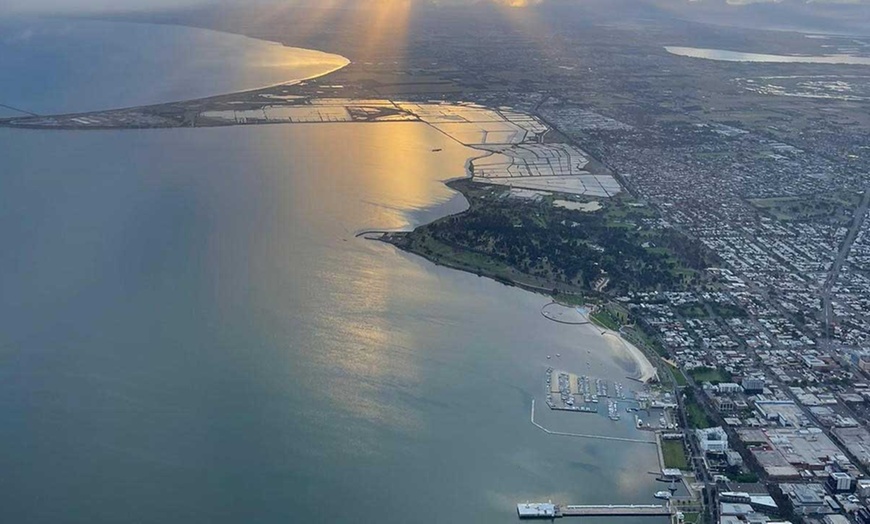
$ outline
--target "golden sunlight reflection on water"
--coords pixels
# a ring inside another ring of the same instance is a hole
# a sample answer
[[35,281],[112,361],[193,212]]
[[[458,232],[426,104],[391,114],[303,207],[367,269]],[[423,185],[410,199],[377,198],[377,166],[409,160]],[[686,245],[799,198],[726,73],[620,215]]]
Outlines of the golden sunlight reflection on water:
[[334,71],[349,64],[349,60],[341,56],[308,49],[289,47],[277,43],[259,49],[250,57],[252,65],[256,67],[277,68],[291,68],[295,71],[300,68],[306,71],[312,71],[311,75],[319,75]]
[[[251,239],[250,254],[254,309],[273,310],[282,308],[281,301],[288,295],[285,286],[296,286],[289,293],[311,297],[326,296],[333,309],[328,311],[310,310],[303,315],[315,317],[322,327],[319,337],[305,352],[317,352],[316,359],[345,375],[353,389],[350,395],[346,387],[322,388],[337,410],[411,432],[418,431],[421,422],[415,413],[397,408],[402,404],[382,402],[376,397],[387,381],[393,390],[411,391],[420,380],[421,355],[415,355],[412,350],[422,345],[414,340],[415,332],[388,326],[388,321],[403,290],[386,251],[393,248],[354,236],[359,230],[408,228],[417,224],[415,213],[438,204],[452,205],[454,213],[465,205],[442,181],[464,175],[466,160],[476,152],[457,144],[429,126],[419,123],[379,123],[286,126],[286,134],[266,134],[255,142],[260,154],[258,171],[270,173],[267,186],[262,189],[268,214],[263,217],[262,234]],[[300,278],[300,268],[316,267],[316,279]],[[294,134],[305,133],[305,151],[297,149]],[[332,257],[338,246],[344,254],[341,266]],[[293,165],[292,172],[306,175],[287,176],[287,165]],[[293,355],[288,353],[287,368],[293,368]],[[262,275],[271,275],[270,281],[258,281]],[[285,275],[276,283],[275,274]]]

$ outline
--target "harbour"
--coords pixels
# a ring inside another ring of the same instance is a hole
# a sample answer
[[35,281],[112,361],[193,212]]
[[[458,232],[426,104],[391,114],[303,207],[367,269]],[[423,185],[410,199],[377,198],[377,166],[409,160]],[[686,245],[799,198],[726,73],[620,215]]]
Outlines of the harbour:
[[[440,515],[447,500],[465,523],[503,522],[512,512],[511,501],[529,493],[556,493],[570,483],[588,500],[638,500],[650,491],[649,483],[621,483],[639,464],[652,469],[655,455],[648,446],[610,445],[633,428],[598,417],[566,415],[544,433],[523,420],[528,396],[538,394],[546,351],[568,366],[612,382],[634,372],[633,364],[614,359],[614,346],[594,328],[554,323],[538,314],[546,299],[472,275],[438,267],[385,245],[354,238],[354,231],[373,228],[404,229],[463,209],[464,201],[441,181],[466,174],[463,165],[478,151],[462,147],[441,130],[421,123],[384,122],[378,125],[258,126],[95,133],[0,129],[8,172],[2,184],[7,214],[0,236],[17,247],[15,258],[1,260],[5,293],[0,308],[8,322],[4,420],[6,453],[0,464],[17,479],[0,498],[11,520],[41,522],[61,513],[79,521],[124,521],[132,503],[142,508],[142,522],[161,522],[183,514],[218,523],[242,520],[317,522],[337,492],[348,502],[331,510],[331,521],[404,522],[409,503],[423,515]],[[569,435],[579,419],[607,427],[582,446],[549,435]],[[574,465],[606,459],[612,474],[601,478]],[[57,494],[37,509],[21,504],[47,490]],[[83,476],[90,480],[95,496],[82,498],[75,493]],[[82,88],[114,77],[93,73]],[[35,100],[20,107],[45,112]],[[599,393],[597,382],[589,377],[590,395]],[[38,229],[37,240],[20,241]],[[33,447],[34,431],[45,437]],[[30,297],[25,309],[16,297]]]
[[[571,373],[549,367],[546,371],[546,385],[545,390],[547,406],[554,411],[559,411],[581,413],[599,413],[598,406],[606,402],[607,409],[606,414],[610,420],[616,422],[621,420],[620,411],[620,402],[638,405],[636,392],[630,391],[626,392],[625,386],[618,382],[613,382],[613,391],[611,396],[611,383],[604,379]],[[632,406],[627,406],[624,410],[629,413],[636,412],[639,408]],[[636,424],[638,429],[643,429],[642,424]]]
[[568,437],[603,440],[608,441],[657,445],[656,441],[652,440],[637,439],[625,437],[619,437],[607,435],[577,433],[551,430],[543,426],[535,421],[535,400],[532,399],[531,413],[530,418],[532,424],[549,435],[563,436]]
[[[59,494],[44,504],[44,512],[67,511],[81,521],[123,521],[130,504],[151,501],[220,524],[239,520],[318,522],[337,492],[349,502],[329,514],[334,522],[405,522],[409,503],[424,515],[440,515],[447,499],[462,516],[457,522],[498,523],[515,517],[514,501],[557,495],[573,502],[646,501],[656,488],[652,476],[626,485],[621,479],[656,467],[655,447],[617,440],[624,435],[650,438],[626,421],[610,422],[602,398],[597,414],[557,412],[540,414],[541,429],[527,422],[530,396],[542,403],[545,364],[590,374],[590,393],[595,391],[595,377],[636,388],[624,378],[634,367],[614,363],[608,338],[591,329],[552,322],[538,313],[548,299],[396,252],[390,245],[354,238],[355,230],[407,228],[432,217],[425,211],[439,203],[444,214],[463,209],[441,179],[461,175],[469,151],[422,123],[387,123],[376,125],[263,126],[119,133],[77,133],[0,129],[10,168],[2,186],[9,216],[1,235],[11,240],[38,226],[41,239],[5,261],[1,310],[8,320],[7,396],[21,400],[7,407],[4,468],[22,480],[0,497],[14,521],[27,521],[33,510],[15,505],[46,489]],[[126,278],[123,290],[112,277],[86,287],[61,304],[37,292],[37,284],[57,288],[86,280],[93,271]],[[91,476],[101,492],[85,504],[73,495],[78,477],[57,471],[58,460]],[[42,325],[55,325],[64,318],[76,319],[76,333],[62,331],[62,344]],[[33,452],[33,428],[42,432],[56,455]],[[575,464],[606,460],[612,473],[601,477]],[[344,144],[345,154],[320,157],[305,153],[335,143]],[[38,221],[29,210],[52,197],[53,214]],[[129,251],[150,261],[130,276]],[[57,261],[58,266],[38,266],[38,279],[23,274],[37,260]],[[414,174],[401,186],[391,176],[397,165]],[[376,159],[362,154],[372,144],[389,144]],[[33,318],[13,298],[33,296]],[[102,246],[98,261],[74,245]],[[181,171],[145,159],[155,151]],[[207,502],[233,499],[236,514]],[[135,475],[141,485],[112,482],[124,475]],[[132,168],[119,175],[114,166],[129,158]],[[204,476],[239,480],[223,483],[202,482]],[[39,152],[53,147],[62,163]],[[230,405],[233,416],[213,417]],[[594,434],[581,442],[575,434]]]

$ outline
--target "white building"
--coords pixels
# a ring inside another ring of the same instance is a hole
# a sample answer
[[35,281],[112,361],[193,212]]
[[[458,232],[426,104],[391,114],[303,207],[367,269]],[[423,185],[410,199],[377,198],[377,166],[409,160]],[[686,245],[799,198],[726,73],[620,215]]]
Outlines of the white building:
[[733,467],[737,466],[738,467],[743,465],[743,460],[741,455],[736,451],[730,450],[726,452],[726,458],[728,465]]
[[701,429],[696,430],[696,434],[701,448],[705,453],[725,453],[728,449],[728,438],[726,432],[720,427],[713,427],[715,428]]
[[765,386],[765,379],[762,377],[745,377],[742,381],[742,386],[745,392],[749,393],[762,392]]
[[843,472],[835,472],[831,473],[827,481],[828,488],[834,493],[839,493],[850,492],[852,489],[853,478],[848,474]]
[[727,382],[719,383],[717,387],[719,393],[724,394],[734,394],[742,392],[743,388],[739,384],[735,383]]

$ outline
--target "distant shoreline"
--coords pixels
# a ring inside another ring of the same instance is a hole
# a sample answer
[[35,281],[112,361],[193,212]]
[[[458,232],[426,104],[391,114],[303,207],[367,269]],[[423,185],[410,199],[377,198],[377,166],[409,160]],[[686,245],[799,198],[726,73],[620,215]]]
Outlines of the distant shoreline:
[[[186,127],[221,127],[234,124],[214,122],[204,124],[197,118],[188,121],[187,114],[194,113],[199,117],[209,106],[240,107],[273,105],[287,107],[298,107],[304,104],[286,103],[281,104],[276,100],[247,99],[245,95],[261,95],[278,87],[293,87],[308,81],[325,77],[349,66],[353,62],[342,56],[315,50],[303,49],[341,58],[343,63],[313,75],[279,82],[275,84],[192,100],[166,102],[150,105],[87,112],[0,119],[0,126],[36,129],[67,130],[132,129]],[[389,243],[406,252],[421,256],[434,264],[483,276],[504,284],[551,297],[558,295],[581,296],[589,292],[571,284],[551,282],[544,277],[525,274],[509,266],[495,268],[478,265],[462,259],[462,248],[452,248],[459,256],[453,257],[417,250],[406,241],[406,235],[415,229],[391,231],[369,229],[358,232],[355,236]],[[466,188],[473,177],[472,160],[494,154],[490,150],[463,143],[442,129],[419,117],[408,122],[423,123],[466,146],[477,150],[477,155],[470,155],[466,162],[463,176],[442,181],[450,188],[469,200]],[[655,369],[641,350],[626,341],[618,332],[604,329],[600,334],[617,336],[638,366],[641,381],[645,382],[655,376]],[[176,113],[180,118],[174,121],[163,119],[156,122],[148,119],[152,110],[163,116]],[[263,39],[253,39],[290,49],[302,49]],[[141,122],[130,124],[129,119],[138,115],[146,115]],[[318,97],[300,93],[300,97],[311,103]],[[460,216],[467,211],[463,211],[436,219]],[[378,120],[352,120],[346,123],[358,123]],[[240,105],[231,105],[238,101],[245,101]],[[199,28],[206,31],[222,32]],[[588,323],[591,319],[584,315]],[[95,119],[106,120],[91,122]],[[44,119],[59,119],[54,121]]]
[[[262,84],[213,92],[214,87],[204,89],[205,93],[196,93],[192,97],[182,95],[173,99],[156,101],[147,101],[130,105],[108,103],[106,107],[98,109],[80,109],[36,112],[16,105],[6,105],[4,100],[0,100],[0,106],[19,113],[24,116],[0,116],[0,126],[25,128],[66,130],[89,129],[122,129],[126,126],[109,125],[104,127],[71,125],[49,126],[14,122],[31,117],[62,117],[99,115],[121,112],[132,112],[150,110],[161,112],[177,106],[194,105],[213,100],[246,95],[263,91],[294,86],[333,74],[347,67],[353,63],[349,58],[338,54],[311,48],[290,45],[277,41],[254,37],[239,33],[182,24],[108,19],[97,17],[61,17],[45,17],[49,19],[56,18],[62,21],[77,21],[99,24],[164,27],[220,35],[254,42],[287,52],[305,53],[300,62],[288,62],[281,66],[285,69],[294,69],[301,66],[312,70],[315,67],[302,65],[312,56],[319,57],[320,64],[326,68],[312,74],[307,74],[303,71],[287,72],[294,78],[280,79],[280,75],[271,75],[277,78],[262,78]],[[128,126],[135,129],[147,128],[150,126]],[[165,128],[170,126],[155,125],[154,128]]]

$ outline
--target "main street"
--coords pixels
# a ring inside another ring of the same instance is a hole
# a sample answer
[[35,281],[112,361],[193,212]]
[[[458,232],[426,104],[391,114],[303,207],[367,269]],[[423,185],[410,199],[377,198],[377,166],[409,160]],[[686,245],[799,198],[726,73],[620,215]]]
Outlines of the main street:
[[848,256],[854,243],[858,233],[862,226],[866,218],[867,212],[870,207],[870,190],[864,189],[861,201],[855,211],[851,226],[841,246],[837,256],[832,265],[828,276],[822,289],[821,297],[824,316],[825,331],[824,336],[824,342],[826,350],[830,348],[830,328],[832,313],[831,293],[833,288],[839,277],[844,262]]

